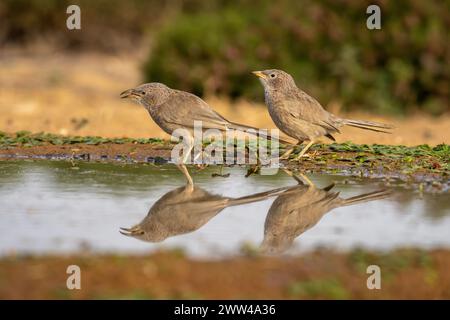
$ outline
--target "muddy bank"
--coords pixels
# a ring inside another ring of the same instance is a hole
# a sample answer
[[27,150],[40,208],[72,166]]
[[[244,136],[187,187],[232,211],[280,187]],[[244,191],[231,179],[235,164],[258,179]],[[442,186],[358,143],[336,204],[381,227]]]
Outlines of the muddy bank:
[[[383,254],[372,253],[358,250],[345,254],[334,253],[329,251],[318,251],[301,256],[277,258],[254,256],[249,252],[244,256],[215,261],[190,260],[183,255],[182,251],[164,252],[143,256],[95,256],[85,255],[61,257],[5,257],[0,260],[0,273],[1,277],[0,298],[5,299],[17,298],[36,299],[78,299],[82,298],[95,299],[121,298],[136,299],[155,299],[159,298],[178,299],[227,299],[231,298],[242,299],[318,299],[450,299],[450,252],[446,250],[424,251],[410,249]],[[79,265],[82,273],[82,290],[66,290],[66,267],[73,264]],[[366,267],[372,264],[378,265],[381,269],[381,290],[368,290],[366,284],[367,278]]]
[[[425,145],[414,147],[379,145],[359,145],[347,142],[340,144],[319,144],[312,147],[308,157],[303,158],[299,161],[282,161],[285,167],[305,173],[336,173],[354,176],[397,178],[406,181],[414,183],[428,182],[438,188],[446,188],[449,182],[450,147],[444,144],[433,147]],[[163,164],[169,162],[172,146],[168,141],[157,139],[111,139],[96,137],[70,137],[45,134],[32,134],[16,133],[18,134],[0,136],[0,160],[21,159],[39,159],[133,163],[140,163]],[[253,172],[251,167],[249,173]]]
[[116,161],[127,162],[167,163],[170,156],[171,147],[169,145],[151,144],[144,144],[126,143],[122,144],[106,143],[97,145],[77,144],[68,145],[49,145],[26,147],[12,147],[5,149],[0,149],[0,159],[36,159],[59,160],[72,160],[95,161],[118,162]]

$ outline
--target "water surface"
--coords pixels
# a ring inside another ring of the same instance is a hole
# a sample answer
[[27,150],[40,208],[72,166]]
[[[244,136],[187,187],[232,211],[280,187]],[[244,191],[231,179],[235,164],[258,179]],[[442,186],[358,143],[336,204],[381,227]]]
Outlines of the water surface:
[[[209,168],[198,172],[191,168],[197,189],[188,193],[183,187],[184,181],[180,172],[173,166],[128,165],[92,163],[75,163],[60,161],[1,161],[0,166],[0,255],[15,253],[69,253],[83,251],[122,253],[143,253],[163,248],[182,248],[190,255],[216,257],[240,253],[243,247],[264,250],[271,253],[294,253],[321,247],[343,250],[358,247],[385,250],[411,246],[425,248],[450,247],[450,203],[448,194],[421,194],[416,190],[394,183],[387,187],[382,180],[316,174],[307,176],[315,186],[298,186],[296,181],[281,171],[277,175],[244,177],[247,169],[238,167],[223,169],[232,175],[228,178],[210,178],[217,168]],[[366,202],[345,205],[345,199],[369,194]],[[376,194],[371,200],[371,192],[387,189],[391,195]]]

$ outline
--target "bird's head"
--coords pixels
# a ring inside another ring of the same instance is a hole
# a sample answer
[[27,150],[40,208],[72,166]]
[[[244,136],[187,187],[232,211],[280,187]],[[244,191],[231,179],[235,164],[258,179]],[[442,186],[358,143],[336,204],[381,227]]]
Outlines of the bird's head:
[[120,228],[120,233],[126,236],[135,238],[147,242],[162,242],[169,236],[163,226],[162,229],[158,224],[151,221],[144,221],[146,222],[137,225],[131,228]]
[[269,255],[277,255],[283,253],[289,249],[293,244],[294,238],[283,235],[277,234],[271,234],[269,233],[264,235],[264,239],[259,248],[262,253]]
[[291,75],[281,70],[273,69],[267,69],[269,70],[257,71],[253,71],[252,73],[257,76],[260,80],[265,89],[274,90],[280,90],[295,87],[295,82]]
[[160,83],[148,83],[140,85],[140,86],[123,91],[120,95],[121,98],[129,98],[139,103],[147,108],[157,106],[165,102],[171,93],[171,89],[165,85]]

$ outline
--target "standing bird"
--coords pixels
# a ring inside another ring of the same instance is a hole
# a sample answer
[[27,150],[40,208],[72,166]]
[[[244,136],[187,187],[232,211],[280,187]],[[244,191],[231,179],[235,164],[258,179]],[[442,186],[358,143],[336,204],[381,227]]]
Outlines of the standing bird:
[[[289,136],[298,140],[297,145],[305,141],[309,141],[295,160],[299,160],[305,153],[320,137],[325,136],[334,141],[336,139],[331,135],[335,133],[340,133],[340,128],[345,125],[378,132],[391,133],[384,130],[393,129],[391,125],[368,121],[344,119],[330,113],[323,109],[319,102],[297,87],[292,76],[282,70],[270,69],[271,70],[257,71],[253,72],[260,80],[264,88],[265,100],[270,115],[276,126],[283,132]],[[292,147],[285,152],[280,159],[288,159],[294,148]]]
[[[185,165],[194,146],[194,121],[201,121],[203,131],[210,129],[217,129],[223,132],[230,130],[246,131],[251,129],[250,133],[254,131],[259,133],[257,128],[239,124],[229,121],[211,108],[207,103],[197,96],[190,93],[178,90],[172,89],[165,85],[160,83],[147,83],[134,88],[126,90],[120,94],[120,98],[130,98],[136,101],[144,107],[149,113],[151,117],[160,128],[171,136],[175,129],[185,129],[190,134],[182,139],[187,139],[188,150],[181,160],[177,165],[186,177],[188,184],[192,186],[193,182]],[[260,135],[270,140],[270,136]]]

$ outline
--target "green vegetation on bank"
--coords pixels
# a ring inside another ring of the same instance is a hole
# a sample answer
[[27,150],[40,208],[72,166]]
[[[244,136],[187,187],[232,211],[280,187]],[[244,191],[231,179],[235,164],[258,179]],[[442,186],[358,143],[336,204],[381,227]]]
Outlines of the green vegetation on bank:
[[141,144],[153,144],[155,143],[160,144],[164,142],[162,139],[156,138],[105,138],[97,136],[66,136],[48,133],[32,133],[28,131],[20,131],[12,135],[0,131],[0,148],[20,146],[27,147],[37,146],[46,144],[57,145],[67,145],[80,143],[90,145],[96,145],[109,143],[116,144],[132,143]]
[[[310,152],[314,156],[304,158],[299,162],[289,162],[288,166],[296,166],[300,163],[304,170],[323,168],[330,171],[343,167],[368,171],[379,171],[382,167],[383,170],[400,172],[407,175],[423,172],[434,173],[444,177],[449,175],[450,169],[450,144],[441,144],[433,147],[426,145],[413,146],[366,144],[355,144],[351,142],[343,142],[345,143],[317,144],[312,146]],[[67,136],[45,133],[32,133],[25,131],[21,131],[14,134],[0,133],[0,149],[8,149],[16,147],[30,148],[38,146],[82,145],[119,144],[131,143],[136,145],[143,144],[155,144],[170,149],[171,142],[156,138],[108,138],[85,136]],[[296,156],[302,147],[301,146],[292,154],[292,158]],[[128,155],[121,155],[126,159]]]
[[[116,144],[132,143],[145,144],[161,144],[169,141],[158,138],[105,138],[97,136],[67,136],[42,132],[38,133],[32,133],[28,131],[19,131],[13,134],[10,134],[0,131],[0,148],[20,146],[25,147],[37,146],[47,144],[56,145],[75,144],[79,143],[83,144],[94,145],[109,143]],[[415,156],[431,156],[440,158],[443,160],[450,161],[450,145],[446,144],[440,144],[434,147],[425,144],[412,147],[399,145],[359,144],[355,144],[351,142],[346,142],[342,143],[322,144],[316,144],[311,147],[311,150],[319,150],[337,152],[365,152],[377,155],[398,155],[414,157]]]
[[[355,144],[351,142],[316,145],[312,147],[310,152],[319,151],[318,155],[313,157],[313,161],[317,164],[322,164],[326,166],[346,163],[345,164],[350,168],[360,169],[371,172],[377,171],[381,168],[386,171],[395,171],[407,175],[412,175],[426,172],[431,173],[435,173],[443,177],[449,176],[450,170],[450,145],[446,144],[440,144],[434,147],[425,144],[423,145],[413,146],[368,144]],[[305,161],[302,165],[305,166]]]
[[362,144],[360,145],[349,142],[345,142],[343,143],[334,143],[327,145],[322,145],[322,148],[325,147],[332,151],[361,152],[366,152],[381,155],[398,155],[414,157],[415,156],[434,156],[440,158],[444,160],[450,161],[450,146],[446,144],[440,144],[434,147],[431,147],[427,144],[411,147],[400,145],[387,145],[371,144],[373,145]]
[[[126,1],[116,0],[3,0],[0,3],[0,44],[6,43],[21,44],[31,43],[36,40],[49,40],[60,47],[71,51],[83,49],[90,49],[104,51],[109,53],[131,47],[137,43],[146,30],[153,29],[170,14],[169,10],[164,11],[165,0],[132,0]],[[73,31],[66,28],[66,20],[68,16],[65,11],[69,5],[78,5],[81,10],[81,23],[82,29]]]

